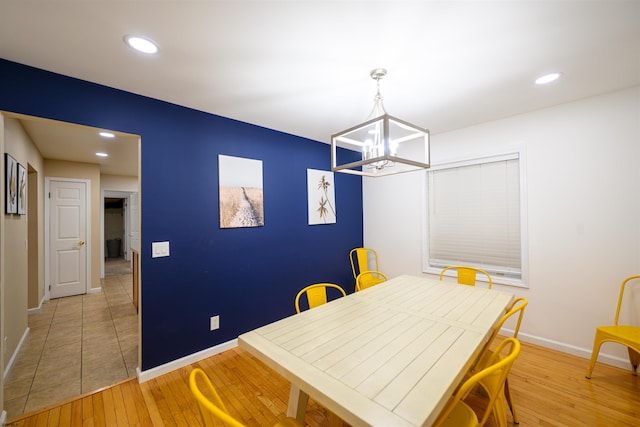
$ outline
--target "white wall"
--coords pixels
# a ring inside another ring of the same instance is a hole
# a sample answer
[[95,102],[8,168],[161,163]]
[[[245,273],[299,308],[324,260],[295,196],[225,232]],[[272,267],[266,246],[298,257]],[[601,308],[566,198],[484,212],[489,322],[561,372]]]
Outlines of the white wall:
[[138,176],[121,176],[109,175],[101,174],[101,190],[104,191],[139,192]]
[[[520,335],[521,339],[589,358],[596,325],[612,324],[620,283],[626,277],[640,272],[640,87],[625,90],[437,135],[432,135],[431,148],[432,163],[509,151],[515,147],[525,146],[529,237],[529,290],[495,285],[496,289],[506,289],[529,299]],[[422,236],[424,221],[424,172],[379,178],[365,178],[363,184],[364,212],[364,245],[378,249],[381,269],[390,276],[402,274],[422,275]],[[625,322],[640,325],[640,286],[636,286],[623,308]],[[613,344],[604,344],[601,361],[628,368],[626,350]]]
[[[38,236],[38,253],[36,265],[29,265],[28,252],[28,239],[27,216],[37,214],[38,230],[41,236],[44,227],[42,210],[35,207],[27,206],[27,215],[5,215],[3,203],[1,211],[2,231],[2,296],[1,321],[3,325],[2,331],[4,359],[4,368],[10,367],[22,341],[26,336],[28,328],[28,316],[27,316],[29,293],[31,291],[35,300],[39,302],[44,294],[44,266],[43,237]],[[4,137],[4,152],[11,154],[16,160],[26,168],[30,166],[38,172],[38,188],[28,188],[27,192],[38,191],[37,198],[38,202],[42,203],[44,195],[43,189],[43,161],[41,156],[19,122],[14,118],[3,114],[4,129],[0,129]],[[35,289],[28,289],[28,269],[32,269],[37,272],[38,279]],[[4,157],[2,161],[4,166]]]

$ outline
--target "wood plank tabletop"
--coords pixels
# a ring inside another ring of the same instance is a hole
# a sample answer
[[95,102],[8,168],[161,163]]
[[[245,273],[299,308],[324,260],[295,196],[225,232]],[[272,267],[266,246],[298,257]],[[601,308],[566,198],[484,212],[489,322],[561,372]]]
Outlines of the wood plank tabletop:
[[[413,276],[400,276],[381,284],[254,330],[238,337],[240,345],[290,381],[294,392],[298,390],[312,397],[351,425],[417,426],[431,425],[484,346],[494,326],[513,297],[511,293],[448,283]],[[290,408],[290,413],[295,414],[300,408]]]

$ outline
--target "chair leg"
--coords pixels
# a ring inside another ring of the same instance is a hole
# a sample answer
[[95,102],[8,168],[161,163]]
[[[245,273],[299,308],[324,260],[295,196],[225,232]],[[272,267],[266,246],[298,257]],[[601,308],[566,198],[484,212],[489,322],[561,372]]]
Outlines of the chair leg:
[[504,402],[505,398],[503,393],[499,393],[495,400],[493,408],[492,407],[492,412],[494,416],[497,427],[507,427],[506,406]]
[[638,371],[638,367],[640,363],[640,355],[637,351],[630,347],[628,347],[629,358],[632,366],[632,373],[633,375],[637,375]]
[[587,379],[591,379],[592,372],[598,357],[599,352],[602,342],[596,334],[596,338],[594,341],[594,345],[591,358],[585,376]]
[[519,424],[519,421],[514,407],[511,393],[509,388],[508,377],[505,381],[505,385],[504,392],[507,403],[510,410],[511,411],[514,424]]

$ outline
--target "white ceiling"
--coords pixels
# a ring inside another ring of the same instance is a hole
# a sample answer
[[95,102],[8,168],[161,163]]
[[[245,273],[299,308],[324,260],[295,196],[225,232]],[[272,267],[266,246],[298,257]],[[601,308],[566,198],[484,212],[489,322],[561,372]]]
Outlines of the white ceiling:
[[[384,66],[389,73],[380,83],[388,113],[431,130],[433,134],[625,88],[640,84],[640,0],[385,1],[271,0],[192,1],[132,0],[126,1],[2,0],[0,4],[0,57],[17,62],[327,143],[332,134],[366,120],[373,105],[375,82],[368,76],[371,69]],[[161,51],[155,56],[136,54],[122,42],[124,34],[142,34],[158,42]],[[535,86],[532,80],[550,71],[562,71],[562,79],[547,86]]]
[[[26,116],[7,112],[8,116],[18,119],[45,159],[51,159],[96,164],[100,165],[101,174],[132,176],[138,176],[139,158],[139,136],[112,131],[114,138],[103,138],[98,133],[103,130],[91,127]],[[95,156],[97,152],[108,153],[108,158]]]

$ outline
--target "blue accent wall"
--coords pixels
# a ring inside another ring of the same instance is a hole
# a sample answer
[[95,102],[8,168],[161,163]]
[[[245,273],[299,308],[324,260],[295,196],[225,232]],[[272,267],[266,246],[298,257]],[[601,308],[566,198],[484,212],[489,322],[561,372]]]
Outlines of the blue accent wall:
[[[351,248],[362,246],[362,184],[359,176],[335,173],[337,224],[308,226],[306,168],[330,170],[330,145],[164,102],[0,59],[0,110],[30,115],[141,135],[141,231],[142,371],[146,370],[235,338],[244,332],[295,313],[293,300],[298,290],[310,283],[327,281],[340,284],[350,293],[354,286],[348,255]],[[264,208],[265,226],[253,228],[220,229],[218,209],[218,154],[257,159],[263,162]],[[155,241],[170,241],[170,257],[151,259],[151,244]],[[209,317],[220,314],[220,330],[209,331]]]

